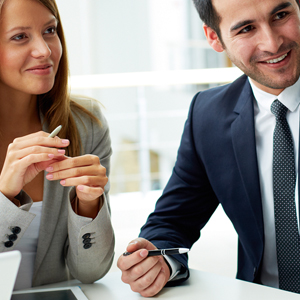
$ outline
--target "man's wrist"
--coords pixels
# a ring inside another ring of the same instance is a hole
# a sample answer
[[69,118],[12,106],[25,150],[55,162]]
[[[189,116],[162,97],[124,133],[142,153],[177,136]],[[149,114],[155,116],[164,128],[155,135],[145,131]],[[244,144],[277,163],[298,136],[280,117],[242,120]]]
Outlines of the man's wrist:
[[166,256],[163,256],[170,270],[170,277],[168,281],[170,281],[174,279],[180,272],[181,268],[181,264],[176,260],[175,259],[170,257],[171,256],[164,255]]

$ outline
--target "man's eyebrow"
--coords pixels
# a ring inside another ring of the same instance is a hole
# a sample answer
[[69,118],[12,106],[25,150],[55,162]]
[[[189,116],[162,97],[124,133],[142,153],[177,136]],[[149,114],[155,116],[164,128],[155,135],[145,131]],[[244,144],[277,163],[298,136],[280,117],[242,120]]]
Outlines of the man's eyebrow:
[[[284,2],[286,3],[282,3],[277,6],[271,11],[270,15],[272,15],[276,13],[281,10],[286,8],[292,6],[291,2]],[[295,0],[297,1],[299,0]]]
[[[230,33],[231,32],[235,31],[242,27],[252,23],[255,21],[253,20],[245,20],[240,22],[239,22],[231,27],[230,29]],[[270,13],[270,15],[276,14],[279,11],[286,8],[291,6],[292,5],[291,2],[284,2],[275,7]]]
[[244,26],[250,24],[254,22],[254,20],[246,20],[239,22],[230,28],[230,32],[231,32],[235,31]]
[[[6,34],[7,34],[16,30],[24,31],[25,30],[31,29],[31,27],[21,26],[17,26],[7,31]],[[53,23],[54,21],[57,22],[57,20],[55,17],[48,22],[43,25],[46,26]]]

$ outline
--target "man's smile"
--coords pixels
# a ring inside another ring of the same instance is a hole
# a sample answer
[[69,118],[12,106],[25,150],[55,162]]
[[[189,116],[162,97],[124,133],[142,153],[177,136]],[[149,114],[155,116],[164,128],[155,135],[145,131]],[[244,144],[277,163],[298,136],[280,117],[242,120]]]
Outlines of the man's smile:
[[286,57],[287,57],[288,54],[287,53],[275,59],[273,59],[266,61],[266,63],[271,64],[277,63],[281,61]]

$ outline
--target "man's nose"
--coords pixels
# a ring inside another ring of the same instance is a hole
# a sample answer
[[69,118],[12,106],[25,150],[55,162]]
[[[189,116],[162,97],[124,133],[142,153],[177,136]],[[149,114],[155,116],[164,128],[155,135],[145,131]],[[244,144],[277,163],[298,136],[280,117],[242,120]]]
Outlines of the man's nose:
[[282,35],[270,26],[267,26],[263,28],[262,29],[259,36],[259,50],[264,51],[262,52],[267,52],[275,54],[278,53],[279,47],[283,44],[283,40]]

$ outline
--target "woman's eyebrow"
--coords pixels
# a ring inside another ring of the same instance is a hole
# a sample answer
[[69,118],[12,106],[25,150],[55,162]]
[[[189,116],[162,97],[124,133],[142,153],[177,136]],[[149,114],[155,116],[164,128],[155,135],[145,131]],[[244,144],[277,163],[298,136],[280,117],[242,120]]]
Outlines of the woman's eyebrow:
[[[17,26],[15,27],[14,27],[6,32],[7,33],[9,33],[16,30],[22,30],[20,31],[31,29],[31,27],[27,26]],[[48,22],[43,25],[46,26],[52,24],[54,21],[57,22],[57,20],[53,15],[53,19],[52,19]]]
[[31,27],[20,26],[16,26],[18,27],[15,27],[7,31],[6,33],[8,33],[12,32],[16,30],[23,30],[21,31],[31,29]]

